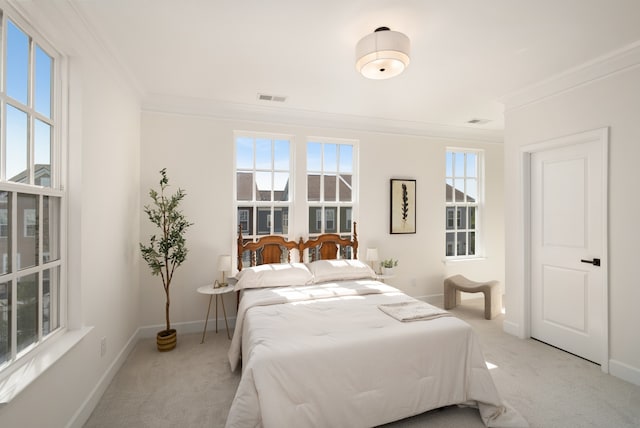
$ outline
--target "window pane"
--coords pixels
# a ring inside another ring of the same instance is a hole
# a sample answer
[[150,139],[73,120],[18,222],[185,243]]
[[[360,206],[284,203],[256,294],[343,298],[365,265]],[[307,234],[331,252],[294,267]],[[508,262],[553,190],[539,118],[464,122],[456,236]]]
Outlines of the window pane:
[[468,255],[475,255],[475,232],[469,232],[469,248]]
[[467,177],[476,177],[477,175],[477,155],[474,153],[467,153],[466,156],[466,173]]
[[462,256],[466,255],[466,232],[461,232],[457,233],[457,244],[456,251],[457,255]]
[[453,180],[451,179],[446,179],[446,187],[445,192],[446,198],[446,202],[453,202]]
[[18,251],[17,268],[18,270],[34,266],[38,263],[38,196],[36,195],[18,193],[17,197],[17,209],[18,231],[17,249]]
[[455,238],[455,233],[446,233],[446,256],[455,256],[454,248]]
[[453,175],[453,153],[451,152],[446,152],[445,168],[446,168],[445,176],[448,177],[452,177]]
[[245,137],[238,137],[236,141],[236,165],[238,169],[253,169],[253,139]]
[[307,201],[320,201],[320,184],[321,176],[316,174],[308,174],[307,179]]
[[9,96],[26,105],[27,103],[27,90],[29,59],[29,40],[27,35],[18,28],[10,21],[8,21],[7,32],[7,41],[6,80],[6,91]]
[[272,201],[272,174],[269,172],[256,172],[256,179],[255,186],[257,190],[257,201]]
[[275,156],[274,169],[279,170],[289,170],[289,162],[290,154],[289,145],[289,141],[283,140],[275,140],[274,143],[274,152]]
[[289,173],[280,172],[276,172],[274,175],[274,200],[279,201],[289,201]]
[[59,215],[61,207],[61,198],[57,197],[43,196],[43,217],[42,221],[43,233],[43,262],[45,263],[59,259],[60,249],[60,224]]
[[345,202],[352,201],[352,175],[339,175],[339,201]]
[[324,144],[324,155],[323,170],[326,172],[337,172],[337,144]]
[[465,172],[464,165],[464,153],[454,153],[454,176],[457,177],[464,177]]
[[281,208],[274,208],[274,234],[281,234],[285,235],[288,234],[288,221],[289,211],[287,207]]
[[45,116],[51,119],[51,97],[52,67],[52,58],[38,46],[36,44],[35,53],[35,85],[34,92],[35,110]]
[[454,179],[455,193],[455,201],[458,202],[464,202],[464,179],[456,179],[455,181]]
[[324,233],[337,233],[337,207],[325,207],[325,228]]
[[353,146],[345,144],[339,145],[340,156],[340,160],[339,171],[343,173],[353,173]]
[[467,201],[472,203],[477,201],[477,181],[474,179],[467,179],[466,181]]
[[267,139],[258,138],[256,141],[256,169],[272,169],[272,147],[271,140]]
[[237,189],[237,193],[236,197],[238,201],[248,201],[253,200],[253,174],[250,172],[237,172],[236,183]]
[[45,336],[56,329],[60,326],[59,319],[60,278],[60,274],[59,267],[54,267],[43,271],[43,289],[42,304],[43,308],[42,331],[43,336]]
[[10,359],[11,355],[11,343],[9,337],[11,330],[11,289],[12,287],[11,282],[0,283],[0,364]]
[[258,214],[257,221],[257,235],[266,235],[271,234],[271,222],[272,218],[271,213],[271,208],[269,207],[263,208],[259,207],[257,213]]
[[307,174],[307,201],[320,201],[320,176],[315,174]]
[[309,207],[309,233],[322,233],[322,208],[316,207]]
[[455,208],[453,207],[447,207],[446,210],[446,229],[448,230],[452,230],[454,229],[455,219]]
[[34,273],[17,279],[17,295],[16,299],[17,307],[17,350],[19,352],[37,340],[38,320],[38,274]]
[[353,220],[352,219],[352,207],[340,207],[340,233],[350,233]]
[[27,164],[28,158],[27,145],[27,117],[26,113],[10,105],[6,105],[6,114],[7,119],[6,128],[6,176],[8,181],[28,183]]
[[476,208],[474,207],[470,207],[468,208],[469,212],[469,224],[468,228],[472,230],[474,230],[476,226],[475,223],[476,223],[475,220]]
[[466,207],[464,208],[458,208],[457,211],[457,224],[456,222],[457,229],[466,229],[467,227],[467,209]]
[[327,201],[332,201],[332,202],[337,200],[336,189],[336,175],[324,175],[324,200]]
[[51,187],[51,126],[37,119],[34,120],[34,142],[35,146],[34,159],[35,163],[34,168],[34,184],[46,187]]
[[321,155],[322,145],[319,143],[307,143],[307,170],[309,171],[318,172],[322,170],[321,164],[321,160],[322,156]]
[[12,211],[11,204],[12,197],[11,192],[2,191],[0,194],[0,268],[0,274],[5,274],[11,272],[11,227],[12,223],[11,214]]
[[252,215],[253,211],[253,207],[238,207],[238,225],[242,227],[242,231],[243,235],[253,235],[253,217]]

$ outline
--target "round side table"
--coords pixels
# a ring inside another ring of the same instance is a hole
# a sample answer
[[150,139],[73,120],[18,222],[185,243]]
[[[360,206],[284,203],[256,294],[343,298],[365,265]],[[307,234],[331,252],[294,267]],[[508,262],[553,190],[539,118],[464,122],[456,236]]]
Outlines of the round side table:
[[[216,305],[215,310],[215,316],[216,334],[218,331],[218,296],[223,295],[221,294],[229,293],[234,291],[234,285],[228,285],[221,287],[214,288],[212,284],[207,284],[209,285],[202,286],[197,289],[198,293],[204,294],[210,296],[207,312],[201,343],[204,343],[207,327],[211,305],[212,298],[215,296]],[[229,331],[227,318],[224,303],[224,299],[221,297],[223,311],[227,333],[228,339],[231,339]]]

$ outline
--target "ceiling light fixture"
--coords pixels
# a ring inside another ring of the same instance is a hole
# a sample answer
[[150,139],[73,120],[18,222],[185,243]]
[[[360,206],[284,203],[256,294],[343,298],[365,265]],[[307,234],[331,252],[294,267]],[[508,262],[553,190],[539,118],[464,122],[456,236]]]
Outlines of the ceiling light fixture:
[[402,33],[396,31],[392,31],[387,27],[379,27],[372,33],[366,36],[359,41],[356,47],[356,69],[364,76],[371,79],[387,79],[401,74],[409,64],[410,60],[409,54],[410,48],[410,42],[408,37]]

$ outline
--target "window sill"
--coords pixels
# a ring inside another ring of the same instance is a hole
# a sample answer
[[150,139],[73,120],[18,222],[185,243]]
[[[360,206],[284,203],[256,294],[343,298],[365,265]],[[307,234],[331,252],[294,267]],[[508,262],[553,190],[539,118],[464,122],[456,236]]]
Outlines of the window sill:
[[0,408],[8,403],[50,367],[54,364],[86,336],[94,327],[83,327],[83,328],[65,331],[58,338],[52,339],[52,343],[40,345],[42,348],[36,350],[33,355],[29,355],[22,359],[8,376],[0,380]]
[[483,257],[479,256],[478,257],[474,257],[454,258],[447,258],[442,260],[443,264],[447,265],[452,264],[456,264],[462,262],[484,261],[487,260],[487,257]]

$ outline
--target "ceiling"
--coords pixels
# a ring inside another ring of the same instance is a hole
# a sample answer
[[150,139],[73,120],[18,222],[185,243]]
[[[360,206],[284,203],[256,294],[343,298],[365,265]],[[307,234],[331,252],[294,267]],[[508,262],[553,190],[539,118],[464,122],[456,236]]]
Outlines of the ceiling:
[[[362,118],[449,127],[473,127],[489,130],[502,130],[504,123],[501,99],[533,84],[640,40],[640,1],[636,0],[329,0],[316,1],[254,0],[68,0],[130,76],[147,105],[155,99],[193,100],[291,113],[328,114],[355,119]],[[356,73],[354,51],[357,41],[381,25],[404,33],[411,39],[411,64],[402,75],[388,80],[369,80]],[[287,97],[284,104],[258,100],[258,93]],[[469,125],[468,121],[475,118],[491,120],[483,125]]]

